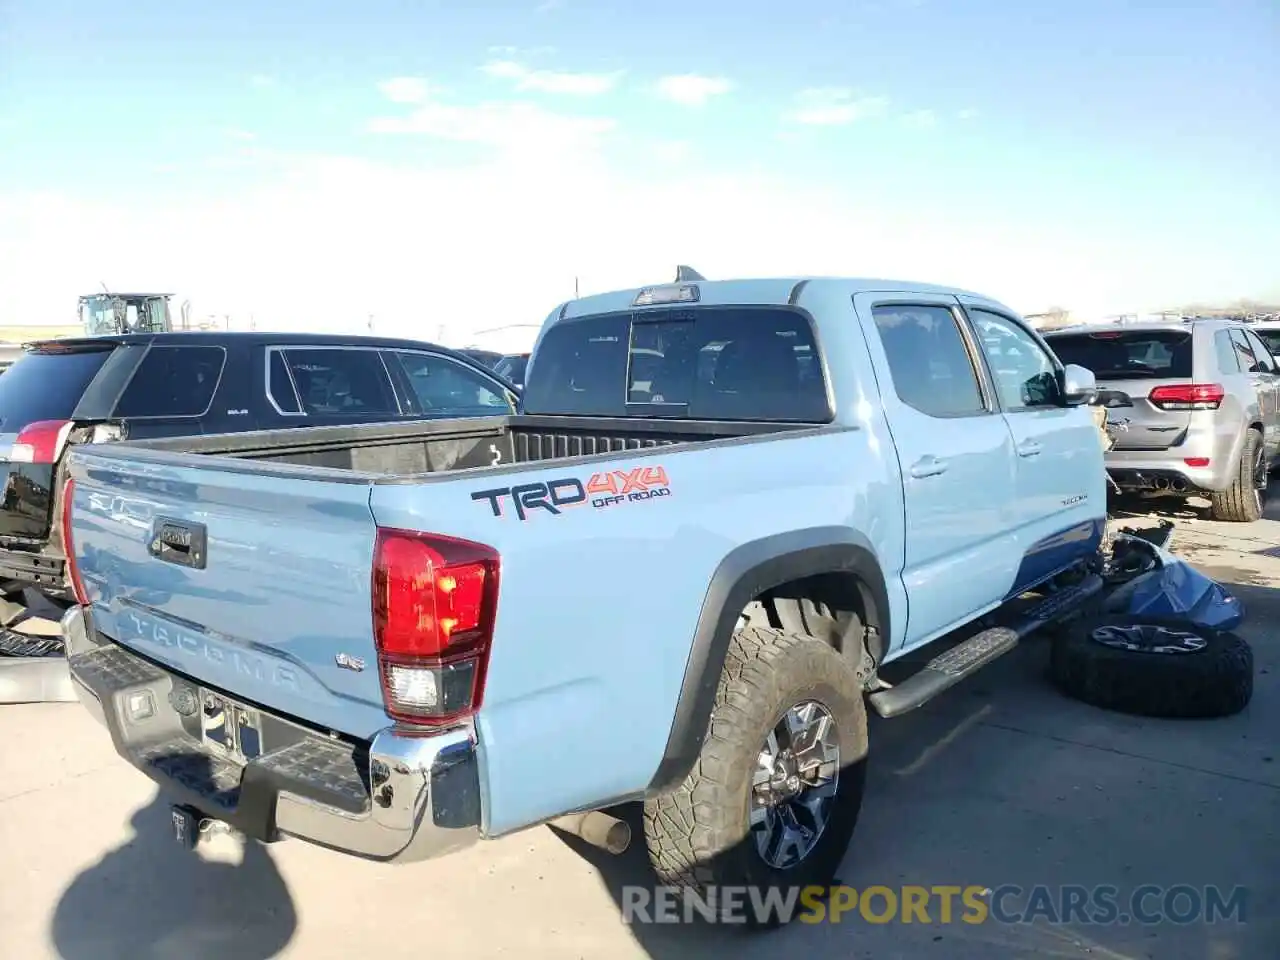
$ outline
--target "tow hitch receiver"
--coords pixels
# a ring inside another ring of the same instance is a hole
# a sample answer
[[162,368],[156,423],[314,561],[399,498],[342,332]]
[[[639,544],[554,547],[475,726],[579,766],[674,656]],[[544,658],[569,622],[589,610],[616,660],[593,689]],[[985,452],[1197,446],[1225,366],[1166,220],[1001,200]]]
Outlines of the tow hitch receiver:
[[224,834],[243,840],[243,835],[226,822],[211,818],[195,808],[188,805],[172,805],[171,810],[171,826],[175,841],[186,850],[195,850],[200,843]]
[[174,838],[179,845],[187,850],[194,850],[199,840],[199,829],[202,818],[199,812],[188,806],[176,805],[171,807],[171,822]]

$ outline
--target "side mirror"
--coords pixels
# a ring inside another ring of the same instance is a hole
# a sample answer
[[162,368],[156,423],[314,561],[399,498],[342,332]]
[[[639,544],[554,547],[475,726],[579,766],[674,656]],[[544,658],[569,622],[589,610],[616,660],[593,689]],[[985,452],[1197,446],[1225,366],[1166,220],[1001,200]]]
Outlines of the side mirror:
[[1092,402],[1097,395],[1098,388],[1093,372],[1081,366],[1074,364],[1068,364],[1063,368],[1062,379],[1062,392],[1065,403],[1069,406],[1083,405]]

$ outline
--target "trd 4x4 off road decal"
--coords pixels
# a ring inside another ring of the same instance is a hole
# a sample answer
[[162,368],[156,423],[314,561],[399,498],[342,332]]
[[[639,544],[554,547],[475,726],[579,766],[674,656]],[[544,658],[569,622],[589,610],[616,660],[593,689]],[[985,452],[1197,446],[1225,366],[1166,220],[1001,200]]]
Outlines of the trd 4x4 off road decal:
[[518,519],[524,522],[534,510],[544,510],[553,515],[560,515],[564,510],[588,504],[593,508],[600,509],[667,496],[671,493],[665,467],[657,466],[604,472],[591,475],[585,484],[575,476],[472,492],[471,499],[488,503],[495,517],[504,517],[504,503],[510,502]]

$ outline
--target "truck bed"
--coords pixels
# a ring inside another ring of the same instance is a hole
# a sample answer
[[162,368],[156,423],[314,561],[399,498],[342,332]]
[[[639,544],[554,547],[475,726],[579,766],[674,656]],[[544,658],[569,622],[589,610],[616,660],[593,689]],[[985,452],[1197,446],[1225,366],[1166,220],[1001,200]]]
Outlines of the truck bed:
[[134,441],[128,444],[133,448],[189,454],[193,453],[352,471],[369,475],[415,475],[617,453],[669,445],[713,441],[812,427],[812,424],[679,421],[514,415],[490,418],[333,426]]
[[[374,663],[370,581],[378,529],[421,530],[490,545],[503,552],[503,594],[513,598],[524,589],[548,593],[534,574],[557,568],[573,579],[586,541],[609,538],[632,559],[655,548],[659,528],[687,529],[690,516],[712,523],[708,503],[728,526],[696,545],[712,563],[728,535],[777,525],[771,514],[742,513],[774,487],[795,481],[791,464],[813,443],[826,451],[843,428],[759,424],[517,416],[331,427],[77,446],[68,453],[68,484],[78,572],[87,586],[97,626],[112,638],[217,686],[345,733],[363,737],[385,720],[377,671],[342,669],[343,656]],[[836,496],[846,467],[833,463],[824,495]],[[700,570],[688,585],[700,602],[712,570]],[[682,503],[676,512],[637,503],[655,495]],[[287,609],[284,620],[263,621],[265,612]],[[587,503],[593,523],[568,507]],[[552,523],[562,512],[579,516],[579,522]],[[765,452],[776,443],[800,448]],[[554,461],[564,471],[540,469]],[[576,493],[567,502],[555,490]],[[605,563],[620,562],[604,549]],[[809,454],[824,464],[826,453]]]

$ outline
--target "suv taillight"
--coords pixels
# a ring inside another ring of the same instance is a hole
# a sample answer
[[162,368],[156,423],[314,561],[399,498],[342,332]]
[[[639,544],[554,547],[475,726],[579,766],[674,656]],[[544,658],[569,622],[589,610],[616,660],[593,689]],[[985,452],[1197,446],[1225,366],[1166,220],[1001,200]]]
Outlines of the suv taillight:
[[73,426],[73,421],[47,420],[30,423],[20,430],[12,446],[9,459],[13,462],[40,464],[56,464]]
[[1201,384],[1191,383],[1160,386],[1153,389],[1147,398],[1155,406],[1164,410],[1209,410],[1218,409],[1225,394],[1223,386],[1215,383]]
[[80,576],[75,556],[75,548],[72,529],[72,508],[75,487],[73,479],[68,479],[63,487],[62,498],[61,523],[63,546],[66,562],[66,572],[74,598],[78,604],[83,606],[88,604],[87,594]]
[[380,528],[376,537],[373,578],[373,624],[386,710],[391,717],[407,723],[434,726],[456,723],[480,708],[496,615],[500,558],[492,547],[439,535]]

